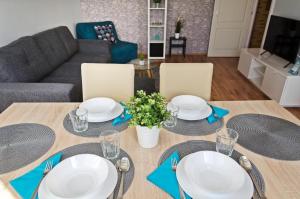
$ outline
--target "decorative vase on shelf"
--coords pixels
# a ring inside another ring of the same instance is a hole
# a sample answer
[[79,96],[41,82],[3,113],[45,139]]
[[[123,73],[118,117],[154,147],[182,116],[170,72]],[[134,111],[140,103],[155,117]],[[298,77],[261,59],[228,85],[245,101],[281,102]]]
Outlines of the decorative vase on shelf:
[[180,33],[175,33],[175,39],[179,39],[180,37]]
[[138,141],[141,147],[146,148],[153,148],[158,145],[159,139],[160,129],[156,126],[155,126],[151,128],[146,127],[142,126],[136,126],[137,135],[138,139]]
[[159,8],[160,7],[160,3],[155,3],[155,8]]

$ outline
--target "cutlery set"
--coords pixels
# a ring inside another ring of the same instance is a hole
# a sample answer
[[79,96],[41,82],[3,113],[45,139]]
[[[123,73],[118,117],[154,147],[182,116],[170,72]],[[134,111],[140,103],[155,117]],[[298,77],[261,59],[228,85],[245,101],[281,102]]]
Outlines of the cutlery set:
[[[177,165],[178,163],[177,159],[173,158],[171,160],[171,165],[172,169],[176,174]],[[184,192],[179,184],[178,185],[180,195],[180,199],[186,199]]]
[[[254,185],[256,191],[259,197],[257,198],[260,199],[267,199],[264,194],[260,188],[256,179],[251,173],[252,167],[252,165],[249,159],[245,156],[241,156],[239,160],[240,165],[247,171]],[[255,193],[254,196],[255,198]]]
[[[130,167],[130,162],[128,158],[127,157],[123,157],[117,161],[115,165],[116,169],[121,173],[121,179],[119,188],[117,196],[117,199],[121,199],[123,198],[124,190],[124,177],[125,173],[129,171]],[[114,190],[113,192],[109,197],[108,199],[114,199]]]
[[47,161],[46,164],[43,174],[43,176],[37,187],[32,195],[31,199],[36,199],[38,192],[38,190],[43,178],[52,170],[53,166],[53,162],[51,161]]

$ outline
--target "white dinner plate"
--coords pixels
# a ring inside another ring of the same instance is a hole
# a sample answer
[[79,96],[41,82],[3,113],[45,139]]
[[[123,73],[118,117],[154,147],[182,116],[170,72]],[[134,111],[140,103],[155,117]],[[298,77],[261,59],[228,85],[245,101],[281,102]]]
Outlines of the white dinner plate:
[[250,199],[253,194],[253,185],[250,177],[242,167],[231,158],[220,153],[212,151],[201,151],[189,155],[183,158],[179,163],[176,171],[176,175],[179,183],[185,192],[193,198],[197,199],[201,198],[212,199]]
[[42,181],[38,191],[39,199],[106,199],[113,191],[117,183],[118,175],[116,169],[112,163],[101,157],[95,155],[89,154],[83,154],[71,157],[63,161],[56,166]]
[[94,98],[87,100],[82,103],[81,103],[79,107],[88,110],[88,113],[91,114],[105,115],[112,112],[116,105],[116,103],[113,99],[104,97],[97,97],[99,98]]
[[181,95],[173,98],[170,103],[171,103],[179,107],[178,119],[187,120],[193,121],[194,120],[201,120],[206,118],[210,116],[212,112],[212,108],[208,105],[206,101],[199,97],[190,95]]

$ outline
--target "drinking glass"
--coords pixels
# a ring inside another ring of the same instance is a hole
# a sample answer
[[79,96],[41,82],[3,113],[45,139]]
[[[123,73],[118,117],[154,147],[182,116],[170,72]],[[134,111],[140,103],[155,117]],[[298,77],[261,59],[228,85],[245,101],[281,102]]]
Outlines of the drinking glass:
[[176,126],[177,124],[177,120],[179,111],[179,107],[173,104],[174,103],[169,103],[168,107],[167,108],[167,109],[170,113],[171,114],[170,118],[168,118],[165,122],[164,120],[164,125],[169,128],[172,128]]
[[75,132],[83,132],[88,130],[88,111],[86,109],[80,108],[76,108],[78,109],[72,110],[69,114],[70,120],[71,120],[73,128]]
[[216,151],[220,153],[222,153],[226,155],[231,156],[234,148],[235,143],[236,143],[238,138],[238,134],[235,130],[227,128],[223,129],[218,129],[216,132]]
[[106,131],[102,131],[100,135],[101,143],[103,154],[105,158],[110,160],[115,159],[119,156],[120,150],[120,134],[118,131],[114,130],[104,130]]

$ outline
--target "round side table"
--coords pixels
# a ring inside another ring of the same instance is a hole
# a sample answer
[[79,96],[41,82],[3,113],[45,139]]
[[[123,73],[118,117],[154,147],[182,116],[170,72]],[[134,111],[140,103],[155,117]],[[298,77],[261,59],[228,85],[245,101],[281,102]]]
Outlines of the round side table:
[[152,65],[147,62],[149,61],[145,59],[145,63],[144,65],[140,65],[139,63],[139,59],[134,59],[129,62],[129,64],[133,64],[136,72],[137,76],[142,77],[154,78],[154,75],[152,69],[156,68],[159,66],[155,64],[152,64]]

